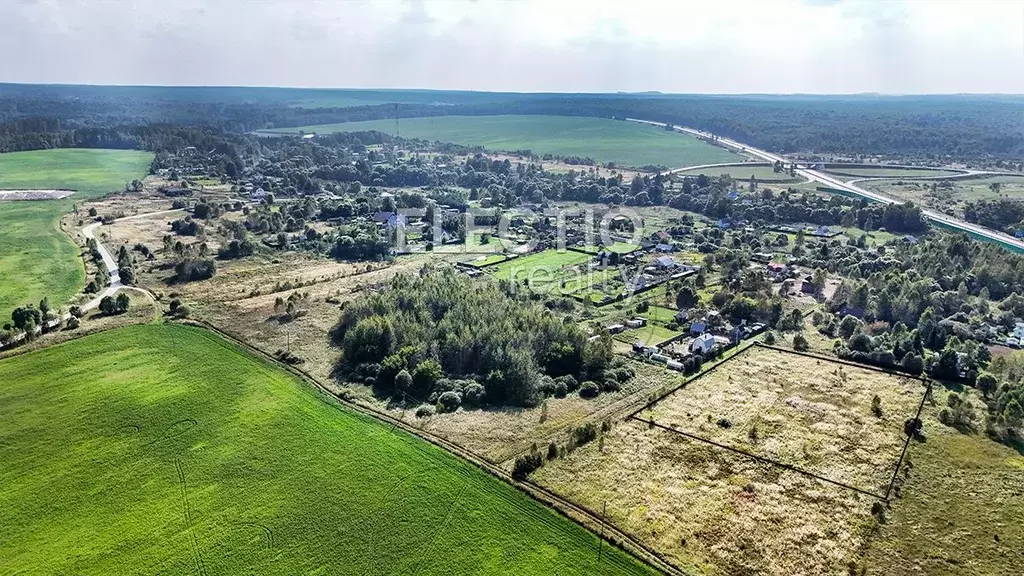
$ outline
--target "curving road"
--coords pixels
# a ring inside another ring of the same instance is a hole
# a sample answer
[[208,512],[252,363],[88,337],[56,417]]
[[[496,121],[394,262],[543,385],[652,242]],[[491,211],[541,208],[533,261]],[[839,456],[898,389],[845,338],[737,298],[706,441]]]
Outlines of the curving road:
[[[922,215],[929,220],[1005,246],[1020,252],[1024,252],[1024,240],[974,224],[962,220],[931,209],[922,208]],[[852,182],[845,182],[837,178],[798,164],[795,172],[809,180],[823,183],[827,186],[839,189],[870,200],[887,204],[902,203],[902,201],[861,187]],[[771,162],[791,163],[785,157],[752,147],[728,138],[718,137],[716,143]],[[704,138],[710,138],[712,134],[686,127],[672,125],[673,130]],[[628,118],[626,120],[664,127],[664,123]],[[978,174],[990,174],[984,171],[974,171]]]
[[[105,267],[109,275],[110,283],[106,289],[84,304],[80,305],[80,309],[84,312],[97,308],[105,297],[112,296],[119,290],[131,290],[139,292],[148,297],[156,304],[156,298],[152,293],[140,287],[122,285],[117,264],[108,250],[95,235],[95,230],[104,224],[98,221],[83,228],[82,232],[86,238],[95,239]],[[145,213],[118,219],[116,222],[149,217],[182,211],[178,210],[168,210]],[[24,339],[25,333],[16,335],[6,346],[0,343],[0,350],[10,347]],[[66,313],[59,319],[48,322],[46,328],[56,327],[61,321],[66,321],[71,317],[71,313]],[[36,332],[41,332],[43,327],[38,325]]]

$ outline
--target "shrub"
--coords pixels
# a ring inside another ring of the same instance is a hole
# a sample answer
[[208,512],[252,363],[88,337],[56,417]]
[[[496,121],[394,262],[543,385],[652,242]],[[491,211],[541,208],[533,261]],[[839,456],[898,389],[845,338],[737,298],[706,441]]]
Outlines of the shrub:
[[726,418],[720,418],[716,421],[716,425],[722,428],[726,429],[731,428],[732,424],[730,420]]
[[432,359],[427,359],[416,366],[412,376],[417,391],[423,393],[427,392],[433,389],[435,385],[444,375],[443,369],[438,362]]
[[537,388],[538,393],[545,397],[555,395],[556,389],[556,384],[554,379],[547,375],[543,375],[540,379]]
[[776,338],[774,332],[768,331],[765,335],[763,341],[765,344],[772,345],[776,343]]
[[513,478],[520,480],[524,480],[531,473],[542,466],[543,462],[541,455],[537,452],[531,452],[530,454],[517,457],[514,463],[512,474]]
[[580,387],[579,391],[579,395],[584,398],[593,398],[599,395],[600,391],[600,388],[596,382],[590,381],[584,381]]
[[618,379],[609,377],[605,379],[602,383],[601,390],[603,392],[616,392],[621,390],[621,385]]
[[175,267],[175,280],[179,282],[184,282],[208,279],[214,276],[216,272],[216,265],[213,260],[186,258],[179,262]]
[[554,384],[554,396],[558,398],[562,398],[566,396],[567,392],[568,392],[566,384],[564,381],[556,381]]
[[458,409],[462,402],[462,396],[458,392],[452,391],[446,391],[439,396],[438,400],[438,404],[444,407],[445,411],[451,412]]
[[412,377],[408,371],[402,368],[394,377],[394,388],[397,393],[403,393],[408,391],[411,387],[413,382]]
[[551,441],[548,446],[547,455],[547,460],[552,460],[558,457],[559,451],[557,446],[554,441]]
[[793,342],[793,346],[795,350],[800,351],[805,351],[809,350],[809,344],[807,340],[803,334],[798,333],[794,337]]
[[571,436],[573,441],[576,446],[581,446],[597,438],[597,428],[595,424],[591,423],[577,427],[572,431]]
[[571,375],[563,375],[555,379],[555,382],[564,384],[567,393],[571,393],[577,391],[579,388],[579,383],[575,377]]
[[471,383],[466,385],[463,390],[463,402],[465,405],[474,407],[479,406],[482,402],[484,397],[485,391],[484,387],[472,380]]
[[69,318],[66,325],[67,329],[73,330],[79,328],[80,324],[80,320],[77,316],[73,316]]
[[435,414],[435,410],[434,406],[429,405],[425,404],[418,407],[415,412],[415,416],[418,418],[424,418],[432,416]]

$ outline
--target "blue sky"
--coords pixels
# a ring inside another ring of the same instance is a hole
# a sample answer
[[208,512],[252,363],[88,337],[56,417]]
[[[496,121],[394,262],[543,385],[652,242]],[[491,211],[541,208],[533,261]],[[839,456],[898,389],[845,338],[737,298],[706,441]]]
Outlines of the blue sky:
[[978,92],[1024,93],[1024,0],[755,0],[673,1],[539,0],[477,1],[214,0],[4,0],[0,12],[0,81],[120,84],[233,85],[606,92],[643,91],[718,93],[935,93]]

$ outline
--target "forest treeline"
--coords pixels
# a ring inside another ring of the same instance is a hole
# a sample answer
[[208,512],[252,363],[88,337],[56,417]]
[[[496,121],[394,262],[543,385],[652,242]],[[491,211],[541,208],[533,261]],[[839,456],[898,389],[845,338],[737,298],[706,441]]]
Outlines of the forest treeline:
[[[56,86],[33,86],[0,84],[0,151],[25,150],[48,145],[48,141],[32,134],[69,132],[91,127],[166,124],[190,125],[227,133],[241,133],[258,129],[393,118],[453,115],[540,114],[642,119],[691,126],[781,153],[807,152],[849,155],[877,154],[939,159],[949,156],[961,159],[1003,159],[1016,163],[1024,153],[1024,132],[1017,121],[1023,103],[1019,98],[995,96],[729,96],[625,94],[527,94],[411,91],[339,91],[338,95],[367,105],[330,108],[331,92],[279,89]],[[316,100],[329,106],[303,107],[306,100]],[[71,144],[85,146],[86,140],[72,139]],[[48,122],[43,131],[32,123]]]

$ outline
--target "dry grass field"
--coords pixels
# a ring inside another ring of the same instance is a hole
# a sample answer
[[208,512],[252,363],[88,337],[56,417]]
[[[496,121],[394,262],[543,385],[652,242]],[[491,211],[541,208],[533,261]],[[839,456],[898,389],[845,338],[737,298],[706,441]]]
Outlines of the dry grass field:
[[[879,494],[884,492],[904,442],[903,422],[915,414],[925,386],[917,379],[896,377],[883,373],[764,348],[754,348],[741,357],[659,402],[639,417],[726,445],[799,467],[827,478]],[[881,418],[872,413],[872,402],[875,395],[881,399]]]
[[416,418],[413,410],[390,410],[392,415],[457,444],[495,463],[504,462],[529,449],[534,442],[543,448],[550,441],[565,442],[569,428],[592,422],[599,423],[606,419],[619,417],[633,407],[644,404],[650,395],[678,383],[682,376],[660,367],[632,362],[636,374],[619,392],[604,393],[593,399],[584,399],[572,393],[563,398],[547,398],[546,418],[542,418],[544,407],[473,410],[461,409],[457,412],[438,414],[425,418]]
[[[595,511],[606,505],[608,520],[658,550],[680,567],[710,574],[846,574],[849,562],[858,560],[876,521],[871,515],[872,497],[700,442],[634,419],[614,426],[601,443],[593,442],[563,458],[548,463],[533,474],[533,480]],[[883,492],[902,448],[902,422],[915,411],[924,389],[920,382],[876,372],[762,348],[753,348],[637,415],[767,457],[772,457],[854,485]],[[880,396],[884,415],[880,418],[870,412],[874,395]]]
[[[938,410],[944,405],[944,391],[937,390],[934,405],[927,404],[922,416],[926,441],[911,443],[901,476],[905,476],[899,498],[893,501],[885,522],[873,537],[863,562],[870,574],[884,574],[892,576],[943,576],[1019,575],[1024,564],[1024,455],[1020,450],[991,440],[982,432],[966,433],[942,424],[937,419]],[[977,407],[982,401],[975,391],[968,391]]]
[[[159,263],[143,274],[146,285],[159,287],[165,298],[176,297],[191,309],[191,317],[204,320],[257,348],[271,355],[278,350],[288,350],[304,361],[300,367],[322,382],[329,381],[331,371],[339,353],[331,344],[329,332],[339,318],[339,305],[357,295],[365,287],[385,282],[401,270],[412,271],[421,265],[421,257],[402,258],[397,263],[353,264],[315,258],[288,251],[274,257],[254,257],[236,261],[218,262],[218,272],[212,279],[182,284],[164,284],[169,271],[161,269]],[[278,296],[285,299],[297,292],[309,295],[302,316],[287,321],[273,306]]]

